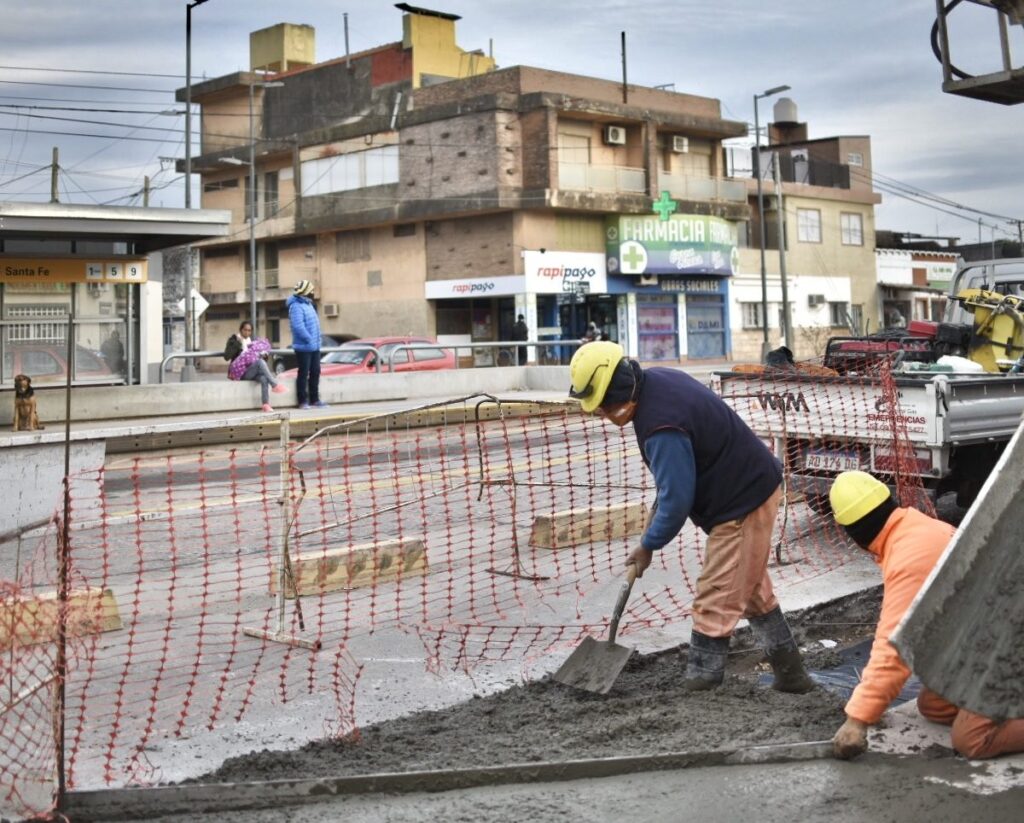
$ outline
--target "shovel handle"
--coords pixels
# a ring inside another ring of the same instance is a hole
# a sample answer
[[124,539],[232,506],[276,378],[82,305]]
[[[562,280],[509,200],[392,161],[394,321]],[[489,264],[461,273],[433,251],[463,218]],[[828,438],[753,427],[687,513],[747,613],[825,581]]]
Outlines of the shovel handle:
[[621,616],[623,612],[632,588],[637,576],[637,564],[631,563],[628,567],[626,579],[621,586],[610,624],[608,643],[614,643],[616,637]]

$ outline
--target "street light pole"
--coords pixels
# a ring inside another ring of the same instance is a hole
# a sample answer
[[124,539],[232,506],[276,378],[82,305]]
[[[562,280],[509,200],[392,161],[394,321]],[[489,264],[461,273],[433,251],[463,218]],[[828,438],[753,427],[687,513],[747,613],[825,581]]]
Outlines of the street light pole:
[[[192,0],[186,4],[186,86],[185,139],[185,190],[184,205],[186,209],[191,208],[191,135],[192,131],[191,114],[191,19],[192,9],[209,0]],[[185,331],[185,348],[186,352],[194,350],[194,336],[192,326],[194,321],[190,307],[192,302],[191,295],[193,289],[192,250],[189,245],[184,281]],[[181,376],[182,381],[190,381],[194,375],[194,363],[190,360],[186,359]]]
[[755,123],[755,149],[753,161],[753,167],[757,183],[757,202],[759,222],[760,268],[762,295],[762,325],[763,333],[761,357],[763,362],[770,348],[768,328],[768,307],[766,261],[766,248],[762,183],[762,177],[760,165],[760,137],[758,100],[789,90],[791,86],[783,85],[769,89],[762,93],[753,95],[753,100]]

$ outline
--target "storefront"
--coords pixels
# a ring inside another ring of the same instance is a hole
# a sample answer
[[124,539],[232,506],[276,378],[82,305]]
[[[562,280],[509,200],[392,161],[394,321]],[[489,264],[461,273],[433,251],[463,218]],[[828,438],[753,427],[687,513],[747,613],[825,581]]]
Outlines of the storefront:
[[[511,341],[517,316],[523,314],[531,339],[552,341],[581,339],[589,322],[595,322],[609,339],[617,339],[619,334],[619,300],[608,292],[604,254],[598,253],[529,250],[522,253],[524,274],[520,275],[429,281],[425,284],[425,298],[435,302],[437,339],[444,344],[469,346],[472,342]],[[528,348],[528,362],[555,363],[568,362],[574,347],[553,347],[539,351],[533,347]],[[514,350],[473,349],[473,364],[479,366],[513,362]]]
[[730,349],[728,316],[728,277],[734,273],[738,261],[736,225],[721,218],[699,215],[671,215],[664,219],[659,215],[621,215],[609,219],[606,228],[608,287],[609,293],[626,295],[621,336],[629,354],[645,362],[725,358]]

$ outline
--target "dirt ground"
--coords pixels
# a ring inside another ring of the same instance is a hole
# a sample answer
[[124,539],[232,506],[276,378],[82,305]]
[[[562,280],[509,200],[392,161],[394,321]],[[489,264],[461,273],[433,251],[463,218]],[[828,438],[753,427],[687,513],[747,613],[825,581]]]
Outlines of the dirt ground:
[[[734,638],[726,684],[713,692],[689,693],[680,686],[686,663],[685,648],[648,656],[634,655],[608,695],[595,695],[574,690],[545,679],[440,710],[420,712],[364,728],[353,738],[321,741],[294,751],[263,751],[225,761],[222,767],[194,782],[233,782],[462,767],[731,748],[739,746],[829,739],[843,719],[844,699],[820,687],[808,695],[786,695],[756,683],[765,668],[760,652],[752,648],[748,631],[740,631]],[[838,650],[872,635],[880,601],[880,587],[831,604],[824,604],[789,617],[810,669],[826,669],[838,664]]]

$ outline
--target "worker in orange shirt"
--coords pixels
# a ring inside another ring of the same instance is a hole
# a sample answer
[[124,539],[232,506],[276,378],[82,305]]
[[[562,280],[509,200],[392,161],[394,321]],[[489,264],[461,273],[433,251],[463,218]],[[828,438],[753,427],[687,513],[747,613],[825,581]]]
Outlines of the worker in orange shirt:
[[[829,493],[835,519],[859,546],[872,554],[881,567],[883,576],[883,596],[880,617],[867,666],[844,709],[848,718],[833,737],[834,755],[842,760],[854,757],[867,750],[867,728],[875,724],[900,692],[911,672],[888,640],[954,535],[955,528],[912,508],[898,508],[886,485],[863,471],[848,471],[838,475]],[[918,710],[929,720],[952,726],[952,746],[962,755],[976,760],[1024,750],[1024,718],[1000,722],[956,706],[924,687],[917,699]]]

